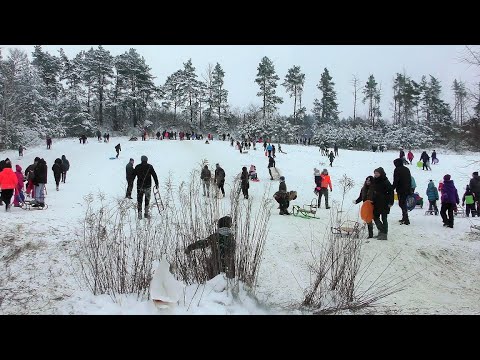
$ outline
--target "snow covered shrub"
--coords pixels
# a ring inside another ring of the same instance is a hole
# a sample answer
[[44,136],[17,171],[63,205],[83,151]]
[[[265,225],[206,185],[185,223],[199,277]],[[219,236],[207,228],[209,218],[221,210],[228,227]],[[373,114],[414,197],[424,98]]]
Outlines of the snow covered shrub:
[[[346,310],[356,310],[374,305],[377,301],[402,290],[404,281],[399,275],[392,278],[381,277],[386,269],[369,284],[365,284],[371,274],[368,270],[375,257],[362,268],[362,248],[365,242],[365,226],[343,215],[343,199],[340,205],[334,201],[333,210],[330,214],[330,231],[325,236],[325,240],[321,245],[319,254],[309,266],[313,280],[309,288],[305,290],[305,295],[302,305],[310,309],[314,309],[314,314],[324,314],[335,313]],[[344,175],[340,182],[343,188],[343,197],[353,186],[353,181]]]
[[141,297],[148,295],[153,261],[166,257],[176,278],[187,284],[204,283],[220,273],[218,264],[222,261],[218,257],[223,251],[214,247],[220,244],[201,243],[210,246],[186,253],[187,247],[200,240],[204,240],[219,230],[217,222],[220,218],[229,215],[232,219],[231,229],[235,240],[234,269],[227,268],[226,275],[237,285],[239,281],[245,284],[250,290],[254,290],[266,239],[271,203],[266,190],[259,209],[254,212],[251,200],[241,200],[237,181],[231,187],[226,184],[226,191],[230,193],[230,198],[219,199],[216,187],[212,182],[210,189],[210,197],[203,197],[201,193],[200,174],[198,170],[192,170],[189,183],[183,182],[176,189],[170,176],[162,189],[162,202],[164,208],[159,214],[152,194],[152,203],[150,207],[151,220],[137,220],[136,205],[125,198],[107,202],[103,194],[98,196],[99,204],[92,194],[85,197],[86,207],[82,233],[78,238],[76,256],[78,260],[80,278],[94,294],[108,294],[115,300],[119,294],[133,293]]
[[434,135],[432,130],[428,127],[421,124],[415,124],[415,125],[404,127],[406,126],[393,125],[383,128],[383,143],[387,145],[388,148],[393,149],[397,149],[401,147],[407,149],[430,148],[434,140]]

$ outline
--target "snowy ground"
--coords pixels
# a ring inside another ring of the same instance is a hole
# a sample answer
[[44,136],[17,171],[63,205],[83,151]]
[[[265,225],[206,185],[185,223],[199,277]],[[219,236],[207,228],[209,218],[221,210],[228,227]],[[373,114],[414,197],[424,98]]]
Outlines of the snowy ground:
[[[306,265],[312,260],[311,249],[316,248],[329,228],[329,211],[323,208],[318,211],[320,219],[309,220],[291,216],[280,216],[274,204],[255,300],[242,291],[235,299],[225,290],[225,281],[219,276],[203,287],[188,286],[184,298],[175,309],[159,310],[151,303],[127,295],[117,304],[107,296],[94,296],[82,289],[72,272],[72,242],[84,210],[82,204],[84,195],[101,191],[108,196],[123,197],[126,185],[125,166],[131,156],[138,164],[142,155],[147,155],[162,183],[170,171],[176,183],[188,179],[191,168],[198,168],[201,159],[208,158],[211,167],[218,161],[226,171],[228,185],[243,167],[255,163],[261,181],[250,185],[250,194],[256,204],[260,201],[265,185],[272,185],[271,195],[278,189],[278,182],[269,181],[266,158],[262,148],[243,154],[231,147],[228,141],[214,141],[207,145],[202,141],[159,141],[155,140],[130,142],[125,138],[114,138],[107,144],[92,139],[85,145],[80,145],[77,139],[54,140],[51,151],[43,147],[26,149],[25,157],[19,160],[16,151],[0,151],[0,158],[10,157],[14,166],[19,163],[24,170],[37,155],[45,159],[49,168],[46,203],[50,206],[46,211],[27,211],[17,208],[8,213],[0,210],[0,229],[1,282],[0,313],[115,314],[250,314],[295,313],[289,306],[299,304],[311,278]],[[362,313],[443,314],[480,314],[480,232],[470,232],[470,220],[479,225],[480,219],[455,218],[455,229],[443,228],[440,216],[424,216],[424,209],[415,209],[410,214],[411,226],[398,225],[402,213],[396,202],[389,216],[389,241],[370,240],[364,247],[365,260],[377,257],[371,268],[372,276],[378,276],[393,258],[398,256],[385,273],[407,277],[416,274],[409,282],[406,290],[388,297],[376,308]],[[380,166],[384,167],[389,179],[393,181],[393,162],[399,152],[374,153],[342,150],[331,168],[315,146],[283,145],[281,149],[288,154],[277,154],[277,166],[286,178],[288,190],[297,190],[299,197],[291,205],[309,204],[314,196],[313,168],[328,168],[333,182],[330,202],[342,201],[339,181],[344,173],[355,180],[356,185],[345,197],[343,208],[352,219],[357,219],[359,206],[351,203],[357,197],[364,179]],[[437,185],[445,173],[451,174],[461,197],[472,172],[478,170],[478,165],[468,166],[479,155],[445,155],[437,148],[440,163],[427,172],[414,166],[410,167],[417,184],[417,190],[424,198],[428,180],[433,179]],[[55,158],[66,155],[71,165],[66,184],[60,184],[60,191],[56,193],[51,168]],[[119,160],[109,160],[115,153],[114,146],[120,142],[123,150]],[[421,152],[415,151],[416,161]],[[226,186],[227,196],[231,188]]]

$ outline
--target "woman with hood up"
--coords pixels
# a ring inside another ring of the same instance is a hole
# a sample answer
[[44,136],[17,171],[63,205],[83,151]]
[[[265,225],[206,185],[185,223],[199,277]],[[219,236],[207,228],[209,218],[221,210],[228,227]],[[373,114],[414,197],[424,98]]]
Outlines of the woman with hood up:
[[54,174],[54,177],[56,185],[56,190],[59,191],[59,185],[62,172],[62,160],[59,158],[57,158],[54,163],[52,167],[52,170]]
[[388,223],[387,218],[391,207],[394,203],[393,187],[387,177],[384,168],[380,167],[374,170],[373,193],[373,202],[374,210],[373,212],[375,224],[379,232],[377,238],[380,240],[387,240],[388,228]]
[[17,164],[16,166],[16,170],[15,174],[17,177],[17,187],[15,188],[14,197],[14,207],[21,207],[20,202],[24,203],[25,199],[23,191],[24,187],[24,177],[21,166]]

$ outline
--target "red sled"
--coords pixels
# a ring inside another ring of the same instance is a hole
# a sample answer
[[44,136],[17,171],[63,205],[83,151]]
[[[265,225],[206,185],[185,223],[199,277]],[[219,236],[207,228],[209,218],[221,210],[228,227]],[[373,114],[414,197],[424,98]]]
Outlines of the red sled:
[[268,151],[265,151],[265,156],[268,156]]

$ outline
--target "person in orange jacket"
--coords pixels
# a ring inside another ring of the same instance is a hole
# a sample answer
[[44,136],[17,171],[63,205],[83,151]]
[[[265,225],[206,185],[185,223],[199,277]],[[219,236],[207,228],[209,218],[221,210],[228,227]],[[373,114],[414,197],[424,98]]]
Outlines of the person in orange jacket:
[[10,211],[10,205],[11,201],[14,191],[18,184],[18,180],[16,174],[13,172],[11,162],[5,162],[5,167],[0,173],[0,188],[2,189],[1,196],[2,201],[6,204],[6,211]]
[[330,177],[328,174],[328,170],[324,168],[320,176],[320,190],[318,193],[318,208],[320,208],[322,195],[326,196],[325,197],[325,207],[326,209],[330,209],[329,205],[328,204],[328,188],[329,186],[331,192],[332,190],[332,185]]

